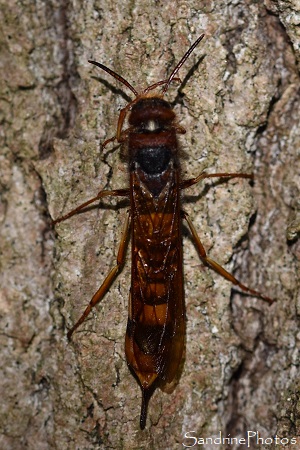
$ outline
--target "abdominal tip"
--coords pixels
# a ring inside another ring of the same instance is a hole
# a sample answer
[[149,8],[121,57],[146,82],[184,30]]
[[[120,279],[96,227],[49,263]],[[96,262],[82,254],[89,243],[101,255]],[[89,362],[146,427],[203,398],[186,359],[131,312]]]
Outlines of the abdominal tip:
[[148,402],[149,398],[146,390],[142,388],[142,403],[141,407],[140,424],[140,429],[143,431],[146,425],[147,411]]

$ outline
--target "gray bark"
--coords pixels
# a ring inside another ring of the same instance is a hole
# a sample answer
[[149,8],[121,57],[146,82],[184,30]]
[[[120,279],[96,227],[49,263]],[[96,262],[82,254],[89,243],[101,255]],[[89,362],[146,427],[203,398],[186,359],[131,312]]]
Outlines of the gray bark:
[[[195,435],[204,438],[219,435],[241,438],[250,430],[259,432],[262,438],[282,437],[300,439],[299,364],[299,164],[300,133],[299,120],[299,7],[296,1],[232,1],[112,2],[56,0],[1,3],[1,84],[0,223],[1,275],[0,306],[1,310],[0,449],[171,449],[194,442],[183,438],[185,432],[195,430]],[[207,36],[180,70],[183,86],[172,85],[166,98],[176,102],[175,112],[188,133],[181,138],[183,178],[195,176],[205,169],[210,172],[252,172],[256,175],[253,188],[243,179],[197,185],[186,192],[183,202],[209,255],[249,286],[277,299],[271,307],[255,297],[238,294],[227,281],[201,264],[192,239],[184,227],[184,262],[187,327],[185,360],[178,385],[169,396],[157,389],[150,401],[146,430],[139,431],[141,392],[125,363],[124,346],[130,278],[130,251],[123,271],[100,304],[68,344],[65,333],[75,322],[115,262],[122,225],[128,208],[113,198],[53,228],[50,221],[106,189],[128,187],[127,167],[119,152],[108,146],[100,153],[100,143],[115,134],[119,109],[125,105],[130,95],[122,85],[86,62],[93,58],[113,69],[138,89],[165,78],[192,43],[203,31]],[[274,444],[252,442],[250,448],[276,448]],[[230,449],[246,448],[231,444]]]

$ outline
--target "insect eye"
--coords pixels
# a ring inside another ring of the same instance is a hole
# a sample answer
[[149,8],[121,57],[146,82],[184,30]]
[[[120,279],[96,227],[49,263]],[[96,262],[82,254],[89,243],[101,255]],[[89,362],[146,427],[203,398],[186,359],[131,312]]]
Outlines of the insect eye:
[[171,107],[169,103],[162,99],[158,98],[145,98],[138,101],[133,107],[130,115],[129,120],[129,124],[140,128],[141,124],[143,124],[144,128],[150,130],[154,123],[157,128],[161,128],[167,125],[173,121],[175,117],[175,114]]

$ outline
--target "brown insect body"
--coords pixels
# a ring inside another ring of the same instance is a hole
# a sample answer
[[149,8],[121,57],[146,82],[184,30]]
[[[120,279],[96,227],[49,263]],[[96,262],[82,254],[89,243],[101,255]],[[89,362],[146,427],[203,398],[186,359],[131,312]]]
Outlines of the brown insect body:
[[[206,178],[222,177],[231,178],[253,178],[252,174],[238,173],[220,173],[210,174],[203,172],[195,178],[182,181],[180,175],[177,135],[185,133],[184,129],[177,124],[175,114],[170,105],[163,97],[171,82],[179,79],[174,76],[205,35],[201,35],[194,43],[179,62],[167,80],[160,81],[148,87],[140,94],[123,78],[105,66],[95,61],[88,61],[104,70],[126,86],[135,94],[136,98],[120,111],[116,136],[104,142],[103,146],[116,140],[127,148],[130,177],[130,188],[99,192],[97,196],[87,201],[65,215],[55,220],[55,224],[67,219],[97,200],[107,196],[123,196],[130,198],[130,213],[127,219],[118,252],[117,263],[111,270],[77,322],[68,332],[69,340],[77,328],[82,324],[94,306],[99,303],[124,265],[127,239],[131,228],[132,242],[132,275],[127,328],[125,342],[125,352],[128,365],[136,377],[142,389],[142,404],[140,422],[141,430],[145,427],[148,401],[155,388],[171,382],[175,377],[182,359],[185,331],[185,308],[184,308],[181,229],[181,218],[185,219],[193,236],[200,258],[205,264],[242,289],[270,303],[271,299],[244,285],[217,263],[208,257],[194,227],[187,214],[180,209],[180,191],[189,187]],[[159,86],[164,86],[161,95],[153,95],[149,92]],[[121,130],[127,113],[129,126],[127,130]]]
[[175,115],[169,103],[158,97],[146,97],[139,100],[133,107],[128,123],[134,127],[128,132],[128,141],[130,180],[130,188],[132,231],[132,279],[125,349],[128,364],[139,380],[143,393],[143,403],[140,427],[144,427],[147,399],[154,383],[161,381],[172,382],[182,358],[185,326],[183,290],[182,257],[178,147],[176,136]]

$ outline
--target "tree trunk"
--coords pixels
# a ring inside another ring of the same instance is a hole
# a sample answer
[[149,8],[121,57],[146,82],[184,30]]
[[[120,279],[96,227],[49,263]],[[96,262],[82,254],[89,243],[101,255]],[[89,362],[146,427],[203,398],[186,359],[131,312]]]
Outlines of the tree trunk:
[[[275,449],[275,434],[285,448],[296,448],[291,438],[300,441],[299,323],[299,191],[300,101],[299,78],[299,6],[290,0],[238,1],[109,2],[56,0],[28,2],[2,2],[1,152],[0,156],[1,278],[1,398],[1,449],[168,449],[195,444],[195,439],[184,437],[186,433],[208,441],[200,448],[217,449],[216,437],[246,439],[251,431],[250,448]],[[231,284],[201,263],[189,231],[183,227],[185,291],[187,326],[184,363],[177,386],[169,395],[157,389],[150,401],[146,429],[139,431],[141,392],[126,363],[124,351],[130,272],[130,249],[123,270],[101,302],[68,343],[65,333],[77,320],[115,262],[128,202],[109,198],[53,228],[51,221],[98,194],[99,190],[128,187],[127,158],[111,143],[102,152],[99,143],[115,135],[118,113],[132,95],[124,86],[86,61],[93,58],[113,69],[139,90],[166,77],[201,32],[206,37],[180,69],[181,85],[172,84],[165,98],[174,103],[178,121],[188,132],[180,138],[183,180],[197,175],[205,169],[209,172],[255,172],[254,186],[242,179],[198,184],[186,191],[182,201],[209,255],[247,285],[277,300],[270,306],[258,298],[238,293]],[[245,444],[231,442],[218,448],[245,449]]]

